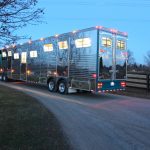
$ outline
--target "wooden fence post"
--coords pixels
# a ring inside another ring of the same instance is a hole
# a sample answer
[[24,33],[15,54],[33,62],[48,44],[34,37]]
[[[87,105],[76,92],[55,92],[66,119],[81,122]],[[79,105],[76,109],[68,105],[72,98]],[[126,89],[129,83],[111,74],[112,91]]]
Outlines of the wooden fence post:
[[150,89],[150,74],[147,74],[147,91],[149,91]]

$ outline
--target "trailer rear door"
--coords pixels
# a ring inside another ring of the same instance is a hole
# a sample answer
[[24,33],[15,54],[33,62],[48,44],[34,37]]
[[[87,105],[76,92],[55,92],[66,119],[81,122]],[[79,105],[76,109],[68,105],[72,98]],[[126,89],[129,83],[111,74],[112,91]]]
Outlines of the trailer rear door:
[[126,42],[126,38],[119,36],[116,34],[106,33],[102,33],[100,34],[100,38],[99,61],[99,79],[111,80],[120,79],[126,79],[126,73],[127,67],[126,63],[127,57]]

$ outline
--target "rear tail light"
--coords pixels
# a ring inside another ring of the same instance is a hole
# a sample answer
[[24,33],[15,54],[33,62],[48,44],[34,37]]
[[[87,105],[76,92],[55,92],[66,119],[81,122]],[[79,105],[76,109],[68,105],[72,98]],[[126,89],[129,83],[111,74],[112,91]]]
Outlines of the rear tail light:
[[121,87],[126,87],[126,82],[121,82]]
[[103,84],[104,83],[98,83],[98,88],[102,88]]

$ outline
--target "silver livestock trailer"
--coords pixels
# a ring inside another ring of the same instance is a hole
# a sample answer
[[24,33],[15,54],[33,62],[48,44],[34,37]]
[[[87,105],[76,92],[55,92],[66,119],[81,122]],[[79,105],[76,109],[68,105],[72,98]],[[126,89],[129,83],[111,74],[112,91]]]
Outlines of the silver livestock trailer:
[[57,91],[60,93],[65,94],[70,90],[82,90],[96,92],[101,92],[117,90],[124,90],[126,85],[127,58],[127,33],[118,31],[118,30],[98,26],[90,28],[81,30],[79,30],[63,34],[53,36],[46,38],[42,38],[38,40],[16,45],[15,44],[2,48],[0,52],[0,77],[4,82],[8,79],[20,80],[28,82],[43,84],[47,84],[50,92]]

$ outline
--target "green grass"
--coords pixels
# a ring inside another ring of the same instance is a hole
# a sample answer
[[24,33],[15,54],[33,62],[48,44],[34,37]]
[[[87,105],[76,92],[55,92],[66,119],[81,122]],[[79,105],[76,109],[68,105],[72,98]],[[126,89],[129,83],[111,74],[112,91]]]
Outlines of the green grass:
[[70,148],[61,130],[60,126],[58,122],[52,113],[51,113],[44,107],[40,104],[33,98],[28,96],[23,93],[1,86],[0,87],[0,150],[66,150],[70,149]]

